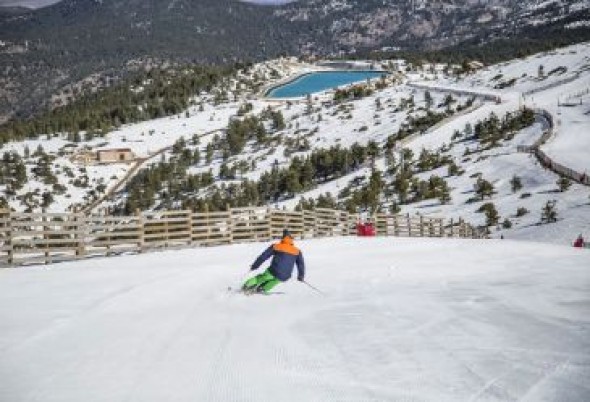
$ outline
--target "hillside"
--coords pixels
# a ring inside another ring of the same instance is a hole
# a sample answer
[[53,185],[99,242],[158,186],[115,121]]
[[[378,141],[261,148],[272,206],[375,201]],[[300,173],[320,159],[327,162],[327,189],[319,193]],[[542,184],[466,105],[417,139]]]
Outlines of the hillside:
[[[394,74],[359,86],[367,92],[355,99],[335,99],[345,92],[329,91],[306,100],[277,101],[260,96],[265,85],[320,68],[316,65],[299,63],[294,59],[279,59],[243,68],[233,75],[221,76],[212,88],[188,99],[189,108],[179,114],[122,126],[105,134],[79,135],[78,143],[71,134],[5,144],[4,200],[14,209],[62,211],[76,208],[129,214],[141,210],[184,208],[202,210],[206,204],[212,209],[257,205],[340,207],[354,212],[379,210],[466,219],[474,224],[488,226],[493,236],[534,239],[567,244],[587,229],[590,220],[588,188],[578,184],[558,186],[558,175],[540,165],[533,155],[517,151],[538,141],[548,128],[548,121],[539,114],[518,112],[522,106],[547,112],[554,121],[554,134],[539,148],[557,162],[582,174],[589,171],[590,142],[583,129],[588,125],[587,111],[590,74],[590,45],[582,44],[492,66],[467,74],[446,65],[414,65],[398,60],[384,60],[380,65]],[[138,160],[130,164],[91,164],[83,167],[75,158],[111,148],[131,148]],[[543,208],[554,201],[558,222],[541,226]],[[492,185],[487,193],[475,194],[478,183]],[[136,93],[148,90],[147,82],[131,89]]]
[[590,325],[588,319],[590,253],[570,248],[534,243],[489,240],[336,238],[300,242],[307,262],[307,280],[326,294],[322,295],[294,280],[277,287],[274,295],[248,297],[226,291],[228,286],[238,286],[249,264],[266,244],[255,244],[168,252],[75,262],[49,268],[26,268],[4,271],[0,277],[0,400],[18,402],[41,398],[46,401],[160,401],[164,400],[349,401],[388,401],[545,400],[581,402],[590,398],[588,385]]
[[8,6],[0,5],[0,18],[8,17],[12,17],[20,15],[27,13],[31,11],[31,9],[26,7],[12,6]]
[[[36,9],[0,6],[0,263],[0,368],[0,402],[54,402],[267,401],[277,402],[526,401],[590,402],[590,0],[55,0],[53,5]],[[264,295],[240,292],[254,259],[284,230],[289,228],[305,263],[305,282],[295,276]]]
[[264,60],[282,55],[347,55],[382,49],[423,50],[444,48],[461,43],[453,52],[460,55],[466,43],[475,48],[498,40],[515,39],[520,42],[502,48],[503,52],[480,50],[488,55],[498,53],[505,59],[536,49],[540,50],[590,39],[585,25],[590,18],[587,1],[535,1],[496,0],[492,2],[459,1],[369,0],[301,0],[284,5],[271,7],[231,0],[168,1],[122,0],[65,0],[51,6],[17,15],[0,15],[0,81],[4,84],[0,96],[0,116],[29,116],[47,106],[50,96],[93,74],[124,76],[139,65],[143,68],[173,62],[187,62],[227,64],[237,61]]

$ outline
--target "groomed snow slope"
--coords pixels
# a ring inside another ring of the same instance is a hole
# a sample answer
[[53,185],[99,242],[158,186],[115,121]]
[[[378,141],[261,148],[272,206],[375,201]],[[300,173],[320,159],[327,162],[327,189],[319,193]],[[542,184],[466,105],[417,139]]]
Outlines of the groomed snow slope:
[[86,401],[464,401],[585,401],[590,400],[590,251],[544,244],[493,240],[415,239],[364,239],[350,238],[301,241],[308,266],[307,279],[326,293],[324,297],[294,280],[278,287],[276,296],[248,296],[227,292],[228,285],[237,285],[244,270],[264,245],[256,244],[166,252],[86,261],[51,266],[0,271],[0,401]]

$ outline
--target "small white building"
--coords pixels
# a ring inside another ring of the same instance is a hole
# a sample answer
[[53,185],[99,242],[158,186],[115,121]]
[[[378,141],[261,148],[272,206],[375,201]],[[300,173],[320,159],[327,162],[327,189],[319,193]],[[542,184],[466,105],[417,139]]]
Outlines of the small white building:
[[101,150],[97,151],[97,159],[98,163],[126,163],[135,160],[135,155],[131,149],[127,148],[120,148],[118,149],[109,149]]

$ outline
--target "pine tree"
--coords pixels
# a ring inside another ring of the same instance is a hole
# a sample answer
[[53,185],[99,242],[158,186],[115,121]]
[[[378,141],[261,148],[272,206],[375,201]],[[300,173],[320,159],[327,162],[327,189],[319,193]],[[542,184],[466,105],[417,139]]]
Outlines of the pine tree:
[[525,207],[518,207],[515,216],[517,217],[521,217],[525,215],[529,212]]
[[212,163],[214,152],[213,146],[210,142],[206,147],[206,164],[208,165]]
[[446,181],[442,180],[442,181],[438,190],[438,198],[441,204],[446,205],[444,204],[448,204],[451,200],[450,190],[448,186]]
[[450,105],[456,102],[456,101],[451,94],[447,94],[444,99],[442,105],[446,107],[450,107]]
[[552,223],[557,221],[557,210],[556,205],[557,201],[553,200],[552,201],[548,201],[542,209],[541,216],[541,223],[546,223],[544,224]]
[[426,108],[429,109],[431,108],[433,103],[433,99],[431,93],[428,91],[426,91],[424,95],[425,100]]
[[400,207],[396,202],[392,202],[391,206],[390,204],[389,212],[392,214],[398,214],[401,212],[401,208]]
[[49,192],[44,192],[42,195],[42,200],[41,207],[44,208],[48,208],[54,201],[52,194]]
[[560,192],[564,192],[568,190],[571,187],[572,183],[570,179],[564,176],[562,176],[557,180],[557,184]]
[[284,129],[286,127],[283,115],[281,111],[277,111],[272,113],[272,127],[275,131],[279,131]]
[[494,204],[490,202],[484,204],[476,211],[485,213],[486,219],[486,226],[496,226],[499,221],[499,217],[498,213]]
[[449,163],[447,171],[448,176],[457,176],[461,174],[462,172],[461,170],[454,160],[453,160]]
[[514,175],[510,181],[512,192],[514,193],[522,189],[522,184],[521,180],[519,176]]
[[488,181],[482,178],[478,178],[478,179],[474,187],[476,193],[479,197],[481,201],[482,200],[486,197],[491,197],[494,193],[494,186]]
[[303,188],[299,180],[299,176],[295,170],[290,168],[288,172],[285,179],[285,183],[286,191],[292,195],[299,193]]
[[400,204],[405,204],[408,197],[408,193],[410,186],[409,180],[402,174],[398,174],[394,181],[394,188],[399,198]]

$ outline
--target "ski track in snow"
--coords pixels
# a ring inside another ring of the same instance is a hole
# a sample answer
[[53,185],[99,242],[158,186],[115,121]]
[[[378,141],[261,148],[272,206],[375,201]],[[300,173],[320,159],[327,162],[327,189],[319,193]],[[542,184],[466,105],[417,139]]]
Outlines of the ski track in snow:
[[587,379],[590,372],[590,253],[584,250],[528,242],[385,238],[381,239],[340,238],[300,242],[308,263],[308,280],[327,294],[323,296],[293,280],[281,285],[274,297],[246,296],[226,289],[238,287],[249,263],[265,245],[258,244],[164,252],[0,271],[0,401],[128,401],[531,401],[548,400],[587,401],[590,397]]

